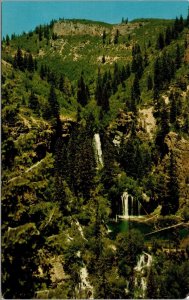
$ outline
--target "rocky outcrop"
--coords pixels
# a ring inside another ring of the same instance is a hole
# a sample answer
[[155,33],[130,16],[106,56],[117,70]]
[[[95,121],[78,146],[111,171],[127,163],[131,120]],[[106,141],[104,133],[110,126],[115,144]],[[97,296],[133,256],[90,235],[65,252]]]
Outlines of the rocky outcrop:
[[102,36],[104,30],[107,34],[111,34],[113,37],[116,33],[118,29],[119,35],[123,35],[130,34],[133,30],[138,28],[144,25],[144,23],[140,22],[141,23],[135,22],[137,23],[119,24],[110,26],[103,26],[103,24],[88,23],[86,24],[76,20],[75,21],[69,20],[65,20],[67,21],[60,21],[55,23],[54,26],[53,30],[58,36],[77,35],[85,35]]
[[177,133],[173,132],[171,132],[166,136],[165,141],[166,145],[167,144],[169,151],[173,151],[176,163],[178,178],[179,185],[180,191],[180,206],[182,209],[182,206],[187,204],[189,207],[189,141],[183,138],[179,137]]
[[109,29],[100,25],[89,24],[85,24],[81,23],[78,21],[72,22],[74,21],[61,21],[54,24],[53,32],[60,36],[73,35],[91,35],[98,36],[102,35],[104,30],[109,33]]
[[153,114],[153,105],[152,107],[146,108],[139,110],[139,123],[142,129],[144,129],[148,134],[150,138],[152,138],[156,128],[156,121]]

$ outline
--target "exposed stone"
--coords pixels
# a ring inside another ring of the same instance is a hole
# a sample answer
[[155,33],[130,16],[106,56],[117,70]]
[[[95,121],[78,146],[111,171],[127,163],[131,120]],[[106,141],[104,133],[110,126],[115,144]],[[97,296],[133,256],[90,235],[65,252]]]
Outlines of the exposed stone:
[[153,107],[150,107],[145,109],[139,110],[139,121],[142,128],[145,129],[148,134],[149,134],[150,138],[152,138],[156,127],[156,121],[153,115]]
[[189,186],[188,182],[189,176],[189,141],[183,138],[179,137],[177,133],[173,132],[171,132],[166,136],[165,141],[166,145],[167,144],[169,151],[173,151],[176,162],[177,168],[178,179],[180,190],[180,205],[181,207],[186,204],[189,205]]

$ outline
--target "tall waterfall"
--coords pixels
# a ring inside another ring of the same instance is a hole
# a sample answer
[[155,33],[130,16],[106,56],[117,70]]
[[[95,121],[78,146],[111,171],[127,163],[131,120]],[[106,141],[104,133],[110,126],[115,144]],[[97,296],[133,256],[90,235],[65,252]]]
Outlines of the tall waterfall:
[[121,197],[122,202],[122,206],[123,216],[125,218],[127,218],[129,217],[128,202],[129,195],[127,191],[126,192],[125,191]]
[[141,209],[141,204],[139,200],[134,198],[131,194],[130,196],[126,190],[122,195],[121,198],[121,212],[122,212],[120,216],[119,217],[127,219],[127,218],[132,217],[140,217]]
[[101,145],[100,136],[97,132],[95,135],[94,133],[94,140],[95,156],[97,165],[97,169],[98,168],[104,167],[103,166],[102,152]]

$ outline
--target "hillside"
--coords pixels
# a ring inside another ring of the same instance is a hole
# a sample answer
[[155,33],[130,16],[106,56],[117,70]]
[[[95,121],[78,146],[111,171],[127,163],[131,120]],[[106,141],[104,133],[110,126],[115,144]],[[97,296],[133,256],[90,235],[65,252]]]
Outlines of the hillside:
[[115,25],[87,20],[54,20],[48,25],[39,25],[31,32],[4,38],[2,42],[2,292],[2,298],[39,299],[100,298],[104,299],[141,298],[183,298],[188,294],[189,266],[189,230],[189,79],[188,57],[189,45],[189,16],[185,21],[182,17],[171,20],[142,19],[129,22],[125,20]]

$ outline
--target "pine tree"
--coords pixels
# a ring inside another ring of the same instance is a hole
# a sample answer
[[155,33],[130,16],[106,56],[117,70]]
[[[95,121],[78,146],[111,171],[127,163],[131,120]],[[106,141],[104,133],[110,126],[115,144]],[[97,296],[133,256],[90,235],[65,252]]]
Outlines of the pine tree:
[[10,40],[9,35],[6,35],[6,45],[9,46],[10,44]]
[[84,81],[83,74],[81,74],[81,76],[78,82],[77,98],[78,103],[79,103],[83,106],[84,106],[88,103],[89,97],[89,91],[87,86]]
[[40,24],[38,31],[39,42],[40,41],[42,41],[43,36],[43,32],[42,27]]
[[49,113],[49,117],[54,117],[52,118],[58,119],[59,117],[59,109],[60,109],[59,105],[55,91],[54,85],[51,85],[50,89],[49,98],[48,96],[48,101],[50,109]]
[[137,75],[136,74],[134,80],[131,90],[131,103],[135,104],[134,105],[133,107],[135,111],[136,107],[135,106],[140,103],[140,94],[141,94],[140,92],[139,79]]
[[171,106],[170,107],[170,123],[173,124],[176,122],[177,118],[177,103],[176,98],[173,92],[170,94],[170,98],[169,96]]
[[28,55],[26,54],[24,54],[23,61],[23,69],[27,69],[28,67]]
[[64,92],[64,77],[65,76],[61,75],[59,81],[59,90],[62,92]]
[[117,28],[114,38],[114,43],[115,45],[118,44],[119,38],[119,31]]
[[168,171],[169,179],[167,183],[167,194],[162,203],[162,209],[161,213],[164,215],[171,214],[175,214],[177,211],[179,207],[179,188],[177,171],[176,164],[175,155],[174,157],[173,151],[171,151],[170,156],[169,168]]
[[172,32],[170,27],[169,25],[166,29],[165,36],[165,45],[168,46],[171,42],[172,36]]
[[22,52],[20,48],[21,47],[18,47],[17,52],[14,58],[14,64],[13,62],[14,67],[20,69],[22,72],[24,69],[24,61]]
[[171,151],[170,158],[169,175],[170,179],[169,180],[168,186],[169,190],[169,212],[175,214],[179,207],[179,190],[178,177],[177,173],[176,160],[173,151]]
[[162,50],[164,48],[165,44],[164,36],[162,32],[160,32],[158,38],[157,43],[157,47],[156,45],[157,49]]
[[68,159],[69,179],[69,183],[72,189],[77,197],[82,197],[86,200],[90,198],[90,192],[94,185],[94,177],[96,173],[95,166],[95,161],[93,148],[92,143],[92,138],[90,134],[86,128],[75,128],[71,136],[68,146]]
[[102,37],[103,46],[105,44],[106,40],[106,31],[104,29]]
[[140,79],[143,73],[144,69],[144,62],[142,56],[141,50],[139,45],[137,44],[133,46],[132,51],[132,61],[131,68],[132,72],[136,73],[139,79]]
[[28,104],[29,108],[30,108],[36,112],[40,113],[39,112],[39,104],[37,96],[34,94],[33,90],[32,90],[30,95],[29,98]]
[[100,69],[98,71],[98,75],[96,85],[95,96],[97,103],[98,106],[101,106],[102,105],[102,101],[101,97],[102,93],[102,79]]
[[169,116],[168,109],[164,101],[162,101],[159,105],[159,118],[160,116],[159,130],[156,137],[156,144],[158,147],[162,157],[167,153],[168,149],[167,150],[167,146],[164,142],[164,140],[169,131]]
[[42,80],[46,77],[46,69],[44,65],[42,64],[41,63],[40,72],[40,76]]
[[121,82],[121,79],[119,67],[117,63],[115,63],[114,66],[114,70],[112,82],[112,88],[114,94],[117,90],[118,86]]
[[28,58],[28,64],[27,68],[29,72],[34,72],[35,68],[33,57],[31,53],[29,53]]

